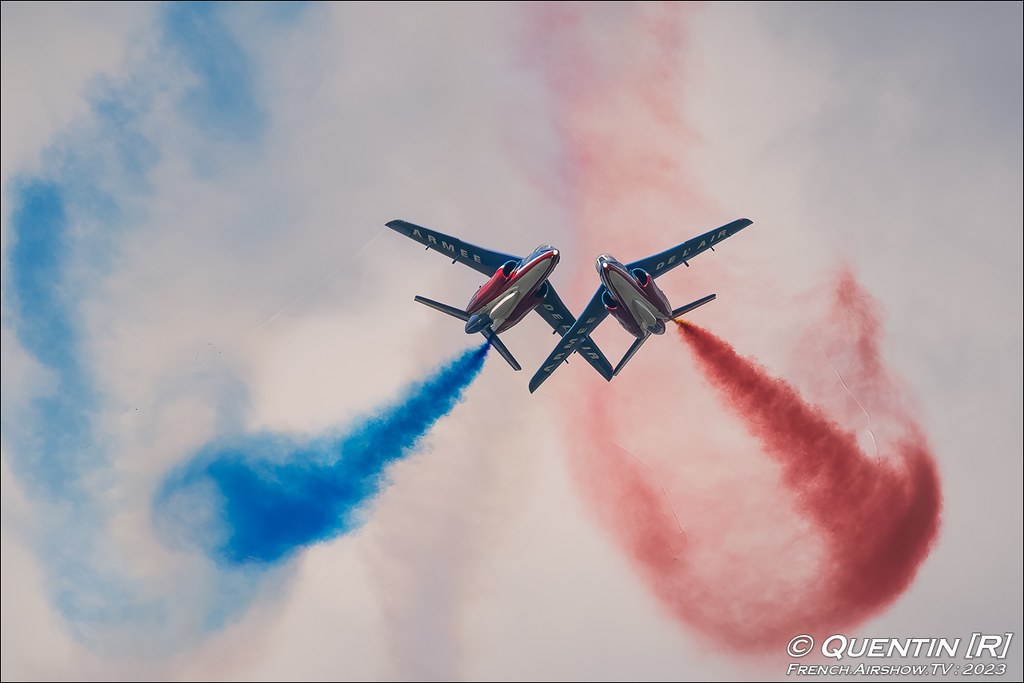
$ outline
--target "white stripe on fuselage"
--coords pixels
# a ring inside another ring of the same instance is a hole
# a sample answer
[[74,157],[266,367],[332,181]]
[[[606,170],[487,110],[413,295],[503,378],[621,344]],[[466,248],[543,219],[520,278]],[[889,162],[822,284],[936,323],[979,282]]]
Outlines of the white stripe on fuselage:
[[631,278],[624,277],[618,270],[609,268],[607,273],[608,281],[607,285],[616,299],[629,311],[638,323],[640,328],[645,330],[655,324],[657,320],[663,317],[650,303],[639,289],[637,283]]
[[497,329],[515,309],[524,294],[530,292],[544,280],[551,269],[544,264],[538,264],[526,272],[512,287],[492,302],[486,305],[481,309],[480,313],[485,313],[490,316],[492,320],[491,329]]

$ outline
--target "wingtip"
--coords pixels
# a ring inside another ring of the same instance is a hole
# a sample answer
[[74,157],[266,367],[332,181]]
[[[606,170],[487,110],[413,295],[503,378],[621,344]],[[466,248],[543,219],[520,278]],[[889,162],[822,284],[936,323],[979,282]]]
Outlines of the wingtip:
[[406,221],[399,219],[393,219],[384,224],[391,229],[396,229]]

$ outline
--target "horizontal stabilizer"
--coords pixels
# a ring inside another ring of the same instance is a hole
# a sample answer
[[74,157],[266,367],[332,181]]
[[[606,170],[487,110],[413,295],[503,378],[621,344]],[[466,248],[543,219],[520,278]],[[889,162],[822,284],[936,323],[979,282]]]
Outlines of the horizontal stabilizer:
[[510,365],[513,369],[517,371],[521,370],[521,366],[513,356],[504,344],[492,330],[488,327],[483,330],[482,333],[491,345]]
[[414,297],[415,301],[459,319],[463,321],[468,321],[470,317],[468,313],[460,309],[417,295]]
[[[521,366],[513,356],[505,345],[491,329],[488,327],[480,331],[494,349],[511,365],[514,370],[521,370]],[[469,321],[470,315],[465,311],[418,295],[414,297],[415,301],[459,319],[463,321]]]
[[644,343],[651,335],[647,334],[642,337],[635,340],[613,371],[613,376],[617,376]]
[[675,319],[705,304],[715,300],[716,296],[714,293],[690,303],[673,311],[671,317]]

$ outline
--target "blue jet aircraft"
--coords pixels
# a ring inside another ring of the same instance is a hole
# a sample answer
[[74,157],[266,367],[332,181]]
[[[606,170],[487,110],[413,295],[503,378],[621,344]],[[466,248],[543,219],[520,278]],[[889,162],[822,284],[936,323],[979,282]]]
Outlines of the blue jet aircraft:
[[618,374],[651,334],[660,335],[665,332],[665,323],[715,299],[714,293],[674,310],[670,307],[666,296],[653,281],[681,264],[689,266],[688,261],[718,243],[753,223],[747,219],[740,219],[694,238],[658,254],[624,265],[608,254],[599,255],[595,263],[602,284],[572,327],[563,332],[562,338],[531,380],[529,390],[533,392],[573,353],[584,349],[583,343],[596,348],[590,340],[590,335],[609,313],[636,339],[612,372],[612,377]]
[[[548,279],[559,261],[559,251],[547,244],[541,245],[528,256],[522,257],[484,249],[431,229],[401,220],[391,220],[386,226],[436,251],[485,275],[489,280],[477,290],[464,310],[416,295],[415,301],[464,321],[466,334],[481,333],[510,365],[517,371],[522,368],[497,335],[522,320],[532,309],[553,328],[555,334],[565,334],[577,321],[563,303]],[[574,346],[602,377],[610,381],[613,372],[609,361],[587,334],[575,335]]]

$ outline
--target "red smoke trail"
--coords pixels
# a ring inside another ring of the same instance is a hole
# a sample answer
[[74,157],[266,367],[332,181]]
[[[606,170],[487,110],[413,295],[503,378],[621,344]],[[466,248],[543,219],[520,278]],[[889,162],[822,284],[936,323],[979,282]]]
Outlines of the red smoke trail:
[[[732,415],[741,421],[776,467],[776,482],[757,474],[724,484],[712,481],[710,494],[695,492],[684,517],[685,535],[662,485],[665,471],[659,475],[609,442],[620,435],[609,412],[614,403],[595,391],[578,415],[596,436],[574,454],[574,469],[599,517],[633,561],[655,594],[676,617],[734,650],[778,652],[794,634],[835,632],[877,613],[906,589],[937,536],[941,499],[939,480],[930,450],[916,423],[898,412],[881,415],[901,423],[901,436],[881,443],[881,459],[859,447],[854,433],[845,430],[820,408],[808,404],[792,386],[736,352],[731,345],[699,327],[687,324],[679,327],[680,336],[695,353],[699,367]],[[868,299],[847,272],[839,280],[834,320],[852,318],[866,334],[849,342],[859,363],[848,373],[857,385],[891,386],[879,354]],[[689,456],[687,444],[705,445],[698,439],[669,439],[662,447]],[[691,486],[707,485],[707,477],[699,471],[687,474]],[[721,452],[711,456],[744,468],[743,461]],[[703,425],[696,421],[682,426],[680,432],[700,432]],[[775,503],[757,502],[768,495]]]
[[[680,325],[680,334],[697,356],[699,365],[729,408],[761,443],[766,453],[781,466],[783,487],[795,497],[797,507],[825,538],[827,551],[822,570],[830,580],[813,598],[823,617],[803,626],[819,628],[848,624],[865,618],[893,600],[907,587],[936,537],[941,504],[938,475],[928,446],[916,425],[907,425],[908,436],[896,443],[891,456],[879,462],[858,447],[855,436],[828,418],[821,410],[806,403],[792,386],[768,374],[763,368],[737,354],[729,344],[697,326]],[[795,632],[795,623],[776,635],[780,638]]]
[[[564,182],[569,194],[562,192],[582,242],[581,262],[596,257],[595,247],[615,253],[652,253],[662,242],[658,235],[671,234],[678,225],[681,206],[691,212],[704,202],[690,187],[681,168],[685,149],[695,141],[683,125],[675,102],[681,89],[676,67],[680,60],[685,17],[694,10],[682,4],[662,3],[617,4],[538,3],[529,6],[532,30],[524,47],[530,61],[540,64],[555,94],[553,112],[564,146]],[[593,269],[586,263],[587,285],[580,287],[580,296],[592,294]],[[641,39],[623,43],[620,38],[635,36]]]
[[[937,534],[940,497],[937,473],[923,436],[899,398],[902,392],[887,371],[878,348],[881,329],[875,310],[850,273],[841,275],[828,317],[815,328],[808,357],[817,359],[823,348],[841,377],[808,377],[806,359],[797,371],[819,408],[811,406],[790,384],[774,378],[711,335],[694,329],[684,337],[696,353],[696,367],[665,340],[653,340],[611,385],[598,381],[586,367],[569,366],[547,391],[572,391],[567,426],[570,468],[585,501],[666,608],[681,621],[732,650],[777,652],[794,634],[830,631],[854,624],[883,609],[907,587]],[[687,147],[696,141],[677,106],[686,86],[679,75],[689,6],[670,4],[536,6],[530,54],[548,76],[565,149],[567,210],[578,231],[580,262],[607,250],[628,262],[743,214],[711,212],[685,165]],[[666,279],[666,293],[684,300],[715,290],[723,301],[742,302],[750,285],[721,277],[740,255],[738,238],[736,255],[715,262],[714,289],[702,283],[703,266]],[[580,264],[575,305],[591,295],[598,283],[588,263]],[[864,428],[865,421],[880,443],[866,454],[846,426]],[[702,387],[696,368],[705,374],[732,414],[724,414]]]

